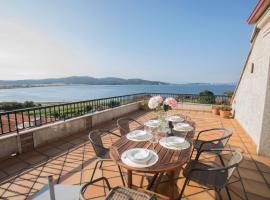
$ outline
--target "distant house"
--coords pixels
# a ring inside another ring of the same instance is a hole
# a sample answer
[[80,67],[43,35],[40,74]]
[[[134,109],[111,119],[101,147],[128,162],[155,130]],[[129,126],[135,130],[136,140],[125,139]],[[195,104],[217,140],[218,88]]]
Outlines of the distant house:
[[270,156],[270,0],[260,0],[250,16],[247,20],[249,24],[254,24],[255,26],[251,38],[251,47],[243,70],[234,95],[233,105],[233,111],[236,118],[244,129],[249,133],[256,144],[258,154]]

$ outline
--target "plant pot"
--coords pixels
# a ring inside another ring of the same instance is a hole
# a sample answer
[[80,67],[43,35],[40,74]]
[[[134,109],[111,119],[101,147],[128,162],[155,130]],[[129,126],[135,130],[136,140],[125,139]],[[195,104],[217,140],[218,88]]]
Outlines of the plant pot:
[[220,113],[220,108],[216,107],[212,107],[212,113],[215,115],[219,115]]
[[230,110],[220,110],[219,113],[220,111],[220,116],[223,118],[229,118],[231,114]]

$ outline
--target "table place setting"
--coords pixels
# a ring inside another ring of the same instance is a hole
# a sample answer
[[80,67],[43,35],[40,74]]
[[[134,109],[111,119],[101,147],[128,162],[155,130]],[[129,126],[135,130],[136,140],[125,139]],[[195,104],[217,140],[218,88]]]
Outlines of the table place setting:
[[166,121],[170,121],[174,123],[180,122],[184,122],[186,120],[184,118],[178,115],[171,115],[167,117],[166,120]]
[[156,119],[152,120],[149,120],[144,123],[145,126],[152,128],[156,128],[160,126],[161,122],[160,120]]
[[130,149],[122,153],[121,158],[122,162],[127,165],[132,167],[141,168],[149,167],[153,165],[158,161],[158,157],[157,153],[151,150],[142,148],[132,148],[134,149]]
[[194,130],[193,126],[189,125],[191,124],[185,123],[177,123],[176,125],[175,123],[173,130],[181,132],[186,132],[193,131]]
[[168,137],[166,137],[162,138],[159,142],[160,145],[166,148],[174,150],[181,150],[186,149],[190,147],[190,143],[182,137],[172,136]]
[[142,130],[135,130],[130,132],[126,135],[127,139],[128,139],[132,141],[136,141],[138,142],[143,141],[147,141],[152,140],[150,139],[154,136],[152,134],[147,132],[148,131]]

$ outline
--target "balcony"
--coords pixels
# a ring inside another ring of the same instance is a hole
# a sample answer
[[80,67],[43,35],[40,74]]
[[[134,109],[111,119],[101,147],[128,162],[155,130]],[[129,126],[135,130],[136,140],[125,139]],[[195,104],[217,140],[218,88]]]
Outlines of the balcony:
[[[41,145],[35,145],[33,150],[19,154],[5,160],[0,163],[0,199],[27,199],[42,188],[47,182],[47,176],[52,175],[58,184],[71,185],[81,185],[89,181],[95,164],[95,155],[88,138],[88,130],[81,129],[78,125],[78,131],[74,134],[69,134],[52,142],[47,142]],[[240,148],[244,156],[244,160],[240,166],[240,177],[244,186],[244,190],[239,182],[228,185],[233,200],[244,199],[245,195],[251,200],[256,199],[269,199],[270,193],[270,159],[268,158],[256,155],[256,146],[249,136],[234,119],[223,119],[202,108],[197,106],[198,109],[192,109],[191,105],[185,106],[183,103],[178,109],[172,112],[190,116],[192,120],[196,123],[196,133],[201,130],[219,127],[224,127],[233,130],[233,135],[229,141],[229,148]],[[215,192],[202,189],[194,182],[190,182],[185,191],[183,199],[195,200],[196,199],[217,199]],[[95,116],[102,115],[102,112],[92,114],[92,127],[87,127],[90,129],[107,128],[119,135],[119,131],[116,125],[116,115],[106,113],[102,118],[106,115],[108,119],[104,121],[98,119],[94,119]],[[97,170],[95,177],[105,176],[113,186],[122,185],[121,179],[114,163],[104,163],[103,170]],[[148,111],[140,111],[138,107],[129,110],[132,111],[125,115],[142,122],[155,117],[155,113]],[[101,184],[89,188],[86,196],[90,199],[104,199],[105,194],[109,191]],[[147,183],[144,174],[136,173],[133,178],[133,184],[139,187],[146,187]],[[168,180],[165,179],[158,185],[157,192],[168,196]],[[184,180],[183,176],[180,171],[180,175],[176,177],[178,189],[175,186],[176,194],[182,188]],[[48,123],[45,128],[51,128],[48,130],[61,131],[53,127],[56,123]],[[223,198],[227,199],[226,192],[222,191]],[[64,124],[73,122],[63,121]],[[125,113],[117,111],[119,115]],[[45,130],[40,130],[44,134]],[[234,173],[234,178],[238,175]],[[31,129],[26,131],[35,131]],[[36,129],[44,129],[40,127]]]

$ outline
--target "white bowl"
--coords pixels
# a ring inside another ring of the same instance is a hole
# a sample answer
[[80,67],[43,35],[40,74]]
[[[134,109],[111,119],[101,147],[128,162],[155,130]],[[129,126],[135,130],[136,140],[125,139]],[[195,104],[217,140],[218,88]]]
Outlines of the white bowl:
[[192,131],[193,129],[193,128],[190,124],[184,123],[178,123],[174,125],[174,130],[177,131]]
[[172,115],[168,117],[167,118],[166,120],[168,121],[175,122],[183,122],[185,119],[178,115]]
[[167,138],[166,137],[166,141],[167,145],[172,146],[178,146],[182,145],[185,141],[185,139],[181,137],[171,136]]
[[143,163],[149,161],[151,158],[151,154],[149,150],[147,149],[139,148],[135,148],[133,149],[132,149],[127,152],[127,156],[131,161],[139,163]]
[[150,120],[144,123],[145,127],[146,126],[155,128],[159,126],[161,122],[159,121],[161,120]]
[[147,132],[142,130],[135,130],[133,131],[129,133],[128,134],[132,137],[130,138],[138,139],[145,138],[147,136]]

